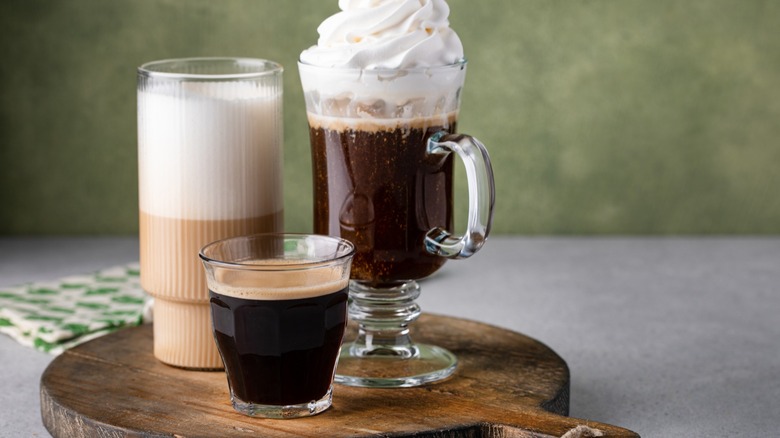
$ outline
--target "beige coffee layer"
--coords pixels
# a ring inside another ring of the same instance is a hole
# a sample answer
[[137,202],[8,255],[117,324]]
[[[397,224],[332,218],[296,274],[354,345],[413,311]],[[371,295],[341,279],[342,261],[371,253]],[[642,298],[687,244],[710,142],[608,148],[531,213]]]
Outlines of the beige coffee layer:
[[283,212],[250,218],[227,220],[187,220],[151,215],[141,211],[139,220],[141,279],[142,288],[152,295],[172,301],[207,303],[208,299],[208,291],[204,272],[198,253],[203,246],[216,240],[230,237],[267,232],[281,232],[283,228]]
[[206,303],[198,304],[174,302],[156,298],[154,306],[154,354],[157,359],[167,364],[184,368],[207,369],[221,369],[223,365],[213,335],[211,324],[210,304]]

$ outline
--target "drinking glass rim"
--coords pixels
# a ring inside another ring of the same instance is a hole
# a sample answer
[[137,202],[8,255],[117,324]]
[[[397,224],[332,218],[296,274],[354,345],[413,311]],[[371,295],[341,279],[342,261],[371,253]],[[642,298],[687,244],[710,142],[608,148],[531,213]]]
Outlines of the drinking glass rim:
[[[145,77],[154,78],[185,79],[218,80],[227,80],[257,78],[282,73],[284,69],[282,65],[276,62],[267,59],[244,57],[187,57],[183,58],[171,58],[151,61],[144,63],[137,68],[138,74]],[[213,74],[201,73],[193,73],[162,71],[154,70],[152,67],[175,63],[218,62],[223,62],[230,61],[247,65],[253,64],[261,69],[257,71]]]
[[[261,233],[249,235],[237,236],[222,239],[211,242],[203,246],[198,253],[200,260],[216,267],[238,270],[251,271],[303,271],[318,268],[326,267],[343,263],[344,259],[351,258],[356,252],[355,245],[349,240],[333,236],[325,235],[301,233]],[[276,263],[263,265],[259,264],[247,263],[239,261],[228,261],[215,259],[206,255],[204,252],[208,248],[233,240],[249,240],[260,237],[271,237],[274,236],[282,238],[297,238],[314,237],[320,239],[333,241],[344,245],[349,249],[345,253],[337,257],[321,258],[308,260],[304,259],[288,259],[284,258],[266,259],[267,260],[290,260],[290,263]]]
[[299,59],[298,64],[299,68],[303,67],[307,69],[327,71],[348,72],[357,72],[375,74],[390,74],[399,72],[426,73],[462,69],[466,67],[467,63],[467,58],[463,57],[458,60],[450,64],[428,66],[406,67],[389,68],[385,67],[379,68],[349,67],[334,67],[324,66],[307,63]]

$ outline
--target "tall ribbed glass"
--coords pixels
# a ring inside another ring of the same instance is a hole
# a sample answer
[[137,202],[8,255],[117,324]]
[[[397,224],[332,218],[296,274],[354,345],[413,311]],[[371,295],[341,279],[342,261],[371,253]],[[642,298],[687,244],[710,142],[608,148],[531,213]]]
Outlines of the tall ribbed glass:
[[200,248],[215,240],[242,235],[283,231],[282,167],[283,163],[282,66],[266,60],[238,58],[192,58],[157,61],[145,64],[138,68],[138,123],[139,213],[141,280],[143,288],[154,297],[154,354],[162,362],[179,367],[197,369],[217,369],[223,366],[211,333],[208,291],[198,255]]

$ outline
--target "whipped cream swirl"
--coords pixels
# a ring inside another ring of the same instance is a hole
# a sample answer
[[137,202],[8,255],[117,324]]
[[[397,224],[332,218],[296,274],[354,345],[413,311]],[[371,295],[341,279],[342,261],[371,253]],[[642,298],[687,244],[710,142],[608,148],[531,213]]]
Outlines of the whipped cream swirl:
[[437,66],[453,64],[463,58],[463,48],[459,37],[448,25],[449,8],[445,0],[339,0],[340,12],[326,19],[318,28],[319,37],[318,44],[302,52],[300,59],[304,63],[323,67],[377,69],[393,69]]

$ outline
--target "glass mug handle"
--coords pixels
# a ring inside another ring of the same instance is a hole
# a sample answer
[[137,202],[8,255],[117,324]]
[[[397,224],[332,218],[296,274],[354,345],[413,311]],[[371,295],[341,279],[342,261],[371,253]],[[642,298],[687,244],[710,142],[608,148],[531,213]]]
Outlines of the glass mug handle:
[[464,236],[455,236],[445,229],[438,227],[429,230],[424,240],[425,249],[432,254],[454,259],[468,258],[479,250],[487,239],[492,223],[495,200],[495,187],[492,167],[487,150],[483,144],[473,137],[462,134],[451,134],[444,131],[440,131],[431,136],[427,144],[427,150],[428,154],[445,156],[455,151],[465,164],[469,195],[468,225]]

